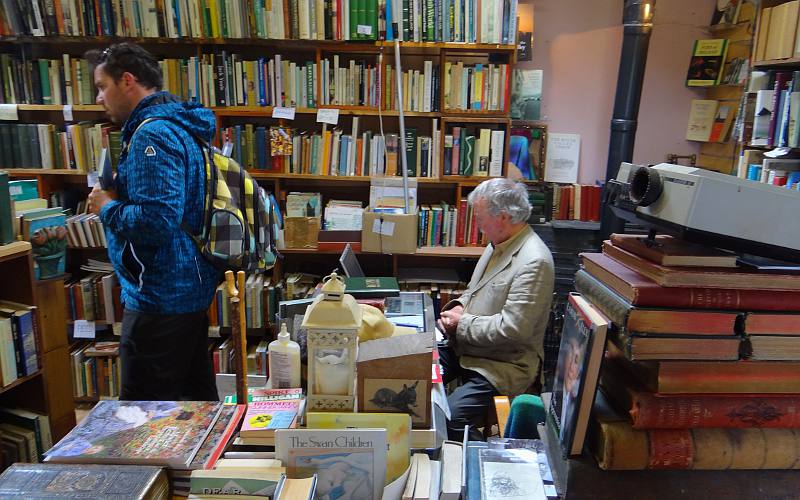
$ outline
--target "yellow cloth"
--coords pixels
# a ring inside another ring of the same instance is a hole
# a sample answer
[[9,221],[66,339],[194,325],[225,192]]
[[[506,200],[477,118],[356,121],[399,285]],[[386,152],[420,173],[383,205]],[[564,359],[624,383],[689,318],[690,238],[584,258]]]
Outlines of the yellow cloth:
[[523,225],[517,232],[501,243],[494,245],[493,243],[493,249],[491,257],[484,270],[484,275],[492,270],[493,268],[500,259],[505,251],[514,244],[515,241],[522,237],[526,225]]

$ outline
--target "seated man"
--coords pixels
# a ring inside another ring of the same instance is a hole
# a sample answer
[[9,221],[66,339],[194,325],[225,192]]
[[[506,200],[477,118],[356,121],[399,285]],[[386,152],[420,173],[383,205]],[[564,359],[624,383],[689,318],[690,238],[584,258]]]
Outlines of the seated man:
[[471,425],[470,439],[482,439],[476,427],[482,427],[487,410],[493,403],[493,396],[500,394],[513,396],[524,392],[537,378],[543,357],[543,338],[548,321],[554,285],[554,267],[551,252],[526,222],[531,210],[525,186],[507,179],[497,178],[482,182],[469,196],[479,229],[485,233],[490,242],[477,264],[466,292],[443,307],[438,326],[448,340],[448,346],[439,349],[445,384],[460,376],[461,385],[448,396],[451,415],[448,427],[449,439],[462,440],[465,424]]

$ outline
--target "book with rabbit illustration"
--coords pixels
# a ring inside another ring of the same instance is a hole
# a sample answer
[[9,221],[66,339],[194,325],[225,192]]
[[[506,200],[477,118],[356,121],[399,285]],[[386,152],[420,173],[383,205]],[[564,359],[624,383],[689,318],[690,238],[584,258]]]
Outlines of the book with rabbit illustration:
[[286,467],[288,478],[305,478],[317,473],[316,498],[336,498],[340,500],[381,500],[385,483],[387,451],[387,434],[385,429],[282,429],[275,432],[276,446],[276,456]]

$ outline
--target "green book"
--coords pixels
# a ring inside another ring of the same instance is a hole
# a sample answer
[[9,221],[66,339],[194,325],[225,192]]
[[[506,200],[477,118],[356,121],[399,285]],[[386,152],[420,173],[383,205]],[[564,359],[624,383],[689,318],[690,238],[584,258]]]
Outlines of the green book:
[[42,96],[42,103],[46,105],[48,104],[52,104],[52,96],[50,87],[49,66],[48,60],[44,59],[39,59],[38,62],[40,77]]
[[364,0],[351,0],[349,3],[349,40],[359,40],[364,38],[362,35],[358,34],[357,28],[360,23],[361,25],[361,19],[359,15],[359,6]]
[[4,123],[0,123],[0,144],[11,145],[6,147],[0,147],[0,167],[6,168],[10,168],[14,167],[13,143],[12,136],[15,125]]
[[461,158],[463,162],[463,176],[472,176],[474,172],[473,158],[474,154],[475,142],[476,139],[475,136],[467,136],[463,143],[463,147],[462,154]]
[[377,14],[377,0],[362,0],[362,2],[366,2],[364,24],[371,26],[371,31],[370,35],[361,37],[361,38],[372,40],[378,39],[377,38],[378,21]]
[[26,179],[22,180],[17,180],[9,181],[9,192],[13,201],[20,201],[34,199],[38,198],[38,181],[35,179]]
[[12,242],[14,238],[12,210],[11,205],[11,200],[9,188],[9,177],[8,172],[0,171],[0,245],[4,245]]
[[[415,177],[417,174],[417,165],[416,161],[417,155],[417,129],[407,127],[405,130],[407,168],[409,177]],[[402,176],[402,165],[398,164],[398,175]]]
[[378,298],[399,296],[399,284],[395,277],[350,277],[345,279],[345,293],[352,295],[355,298]]

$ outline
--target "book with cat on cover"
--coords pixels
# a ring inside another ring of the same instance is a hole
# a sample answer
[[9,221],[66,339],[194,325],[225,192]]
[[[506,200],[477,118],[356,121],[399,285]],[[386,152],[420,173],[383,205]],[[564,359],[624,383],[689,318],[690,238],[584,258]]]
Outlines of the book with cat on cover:
[[554,400],[551,406],[555,413],[559,427],[559,436],[565,456],[581,454],[598,379],[606,341],[606,332],[611,322],[580,294],[571,293],[569,296],[565,314],[553,392]]
[[276,457],[287,467],[287,478],[305,478],[314,474],[318,475],[317,498],[336,498],[340,500],[378,500],[382,498],[385,478],[387,445],[386,429],[356,429],[334,430],[312,429],[276,430]]
[[46,462],[67,463],[136,464],[159,465],[185,469],[189,466],[196,453],[216,421],[222,404],[217,402],[167,401],[123,401],[101,400],[72,431],[46,453]]
[[248,438],[269,437],[274,435],[275,430],[292,428],[296,426],[296,420],[302,401],[302,400],[277,400],[273,401],[253,402],[249,404],[239,433],[240,437]]
[[161,467],[124,465],[56,464],[51,463],[35,464],[16,463],[12,465],[0,475],[0,498],[6,499],[15,498],[28,500],[33,499],[86,498],[108,500],[129,500],[133,499],[166,500],[170,498],[169,484],[166,472]]
[[604,363],[601,375],[600,385],[614,408],[630,416],[633,429],[735,428],[787,428],[800,429],[800,394],[663,394],[650,391],[614,363]]

